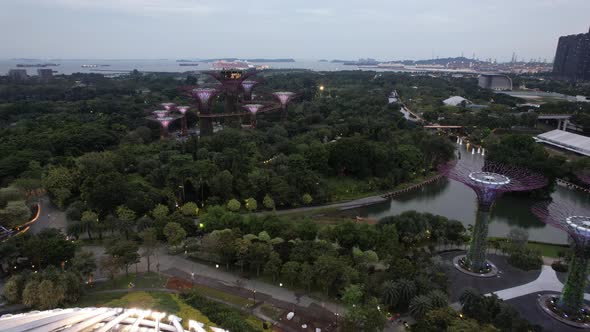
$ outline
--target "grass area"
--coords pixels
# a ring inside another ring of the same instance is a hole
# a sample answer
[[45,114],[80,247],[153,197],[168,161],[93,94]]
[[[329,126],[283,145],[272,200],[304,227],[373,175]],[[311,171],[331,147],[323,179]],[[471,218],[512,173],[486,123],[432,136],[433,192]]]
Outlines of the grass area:
[[264,322],[260,319],[256,317],[253,315],[247,315],[249,316],[245,316],[245,321],[251,326],[257,330],[262,331],[268,331],[268,329],[264,329],[263,324]]
[[326,179],[328,192],[332,193],[331,201],[336,202],[356,199],[379,194],[379,191],[373,189],[370,182],[364,180],[360,180],[349,177],[334,177]]
[[260,307],[260,311],[265,315],[271,318],[276,321],[283,315],[284,311],[274,307],[268,304],[264,304]]
[[118,277],[113,280],[109,280],[102,282],[98,282],[94,284],[93,290],[96,291],[102,290],[123,289],[129,288],[130,283],[134,283],[134,288],[165,288],[167,278],[152,272],[148,273],[130,274],[128,276],[124,276]]
[[543,257],[544,256],[554,258],[558,258],[558,254],[560,251],[566,253],[570,250],[567,246],[563,246],[559,245],[543,243],[529,242],[527,245],[529,248],[540,251]]
[[194,320],[203,323],[208,326],[217,326],[199,311],[186,303],[176,294],[161,292],[132,291],[127,293],[100,293],[90,292],[83,296],[75,305],[78,307],[91,307],[89,306],[105,307],[140,308],[142,309],[160,311],[176,315],[181,318],[185,328],[188,328],[188,320]]
[[234,295],[215,289],[200,285],[196,285],[192,288],[198,293],[203,296],[229,303],[237,305],[242,307],[246,307],[250,306],[254,303],[247,299]]

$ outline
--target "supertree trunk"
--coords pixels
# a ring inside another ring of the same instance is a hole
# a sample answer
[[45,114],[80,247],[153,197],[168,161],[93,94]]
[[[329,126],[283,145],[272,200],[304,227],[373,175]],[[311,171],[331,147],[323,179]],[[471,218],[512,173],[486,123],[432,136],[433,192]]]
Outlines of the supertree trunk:
[[466,256],[467,263],[471,271],[476,272],[482,271],[486,269],[486,260],[487,242],[488,230],[490,215],[490,209],[480,204],[476,213],[476,220],[473,231],[473,236],[471,240],[470,246]]
[[[237,95],[227,93],[225,97],[224,113],[229,114],[233,114],[237,112],[237,105],[238,99]],[[227,126],[234,128],[239,128],[241,125],[241,119],[239,116],[233,117],[235,116],[227,116],[224,120]]]
[[184,115],[181,120],[181,135],[183,136],[187,136],[188,134],[187,122],[186,115]]
[[567,279],[558,303],[560,309],[569,314],[578,314],[584,305],[584,294],[587,283],[588,271],[588,255],[586,250],[576,248],[570,262],[569,266]]

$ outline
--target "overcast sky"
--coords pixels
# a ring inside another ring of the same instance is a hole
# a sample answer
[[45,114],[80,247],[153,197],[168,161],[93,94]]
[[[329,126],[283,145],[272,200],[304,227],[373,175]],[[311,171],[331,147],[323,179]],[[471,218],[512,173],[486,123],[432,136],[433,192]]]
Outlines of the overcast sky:
[[419,59],[460,55],[509,60],[515,51],[520,58],[553,58],[558,37],[562,35],[587,32],[590,25],[590,0],[355,0],[71,0],[0,0],[0,58],[25,57],[50,58],[149,58],[290,57],[301,59],[353,59],[370,56],[381,60],[400,59]]

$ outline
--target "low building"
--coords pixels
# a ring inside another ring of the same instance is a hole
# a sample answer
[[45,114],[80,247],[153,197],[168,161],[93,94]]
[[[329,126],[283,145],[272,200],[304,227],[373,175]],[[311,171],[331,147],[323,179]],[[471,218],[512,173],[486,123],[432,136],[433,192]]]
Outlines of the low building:
[[453,96],[443,101],[443,105],[444,104],[448,106],[455,106],[471,104],[471,101],[468,100],[460,96]]
[[489,89],[501,91],[505,91],[512,90],[513,86],[512,85],[512,80],[508,76],[500,74],[481,74],[478,80],[478,86],[484,89]]
[[557,129],[539,135],[535,137],[535,141],[542,143],[577,153],[578,154],[586,156],[590,156],[590,137],[580,135]]
[[161,312],[136,309],[106,308],[93,308],[80,308],[58,309],[42,311],[32,311],[27,313],[0,315],[0,330],[5,331],[83,331],[87,332],[100,331],[108,332],[127,331],[180,332],[203,332],[207,331],[220,332],[229,332],[223,329],[208,326],[192,320],[188,320],[188,330],[181,325],[181,318]]

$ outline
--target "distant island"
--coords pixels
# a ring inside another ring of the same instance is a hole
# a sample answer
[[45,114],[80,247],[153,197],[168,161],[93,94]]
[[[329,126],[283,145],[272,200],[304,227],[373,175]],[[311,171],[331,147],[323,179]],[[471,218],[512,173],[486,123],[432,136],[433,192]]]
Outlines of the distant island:
[[275,62],[288,63],[295,62],[295,60],[291,58],[287,58],[281,59],[283,58],[275,59],[255,58],[251,59],[229,58],[217,58],[213,59],[209,59],[199,60],[202,62],[206,62],[206,63],[210,62],[223,61],[234,62],[232,61],[244,60],[248,62],[254,62],[252,63],[261,62],[271,63]]

